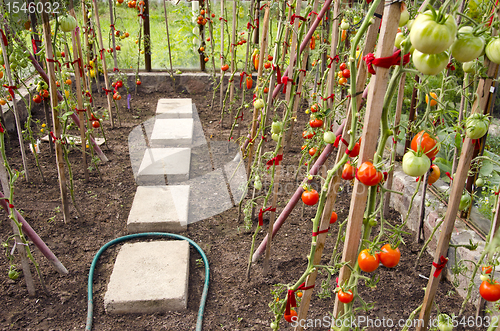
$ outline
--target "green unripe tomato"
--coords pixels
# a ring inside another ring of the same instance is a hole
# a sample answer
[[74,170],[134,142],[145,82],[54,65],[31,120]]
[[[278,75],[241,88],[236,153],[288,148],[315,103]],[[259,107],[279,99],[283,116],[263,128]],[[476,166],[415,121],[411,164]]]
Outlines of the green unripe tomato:
[[482,178],[478,178],[475,183],[476,187],[483,187],[484,185],[484,179]]
[[282,132],[283,128],[283,123],[278,121],[272,123],[271,132],[274,134],[278,134]]
[[271,329],[273,330],[277,330],[278,328],[278,324],[276,322],[272,322],[270,325]]
[[272,135],[272,139],[276,142],[280,141],[279,140],[280,134],[273,133]]
[[256,109],[256,110],[264,108],[265,105],[263,99],[256,99],[253,104],[254,105],[254,109]]
[[255,179],[254,184],[254,188],[259,191],[260,190],[262,189],[262,181],[261,183],[260,179]]
[[475,67],[475,63],[472,61],[468,62],[463,63],[462,67],[464,72],[474,74],[476,71]]
[[399,27],[403,27],[409,20],[410,16],[408,11],[406,7],[401,13],[399,24]]
[[15,268],[11,267],[9,270],[8,275],[9,278],[13,280],[16,280],[20,275],[20,274]]
[[324,139],[325,143],[329,144],[333,144],[335,142],[336,138],[335,133],[334,133],[330,131],[325,131],[324,135]]
[[403,33],[402,32],[398,32],[395,39],[395,43],[394,44],[396,48],[401,49],[401,44],[405,39],[405,37]]
[[459,210],[462,211],[466,209],[470,206],[471,202],[471,197],[469,193],[467,192],[462,195],[459,206]]

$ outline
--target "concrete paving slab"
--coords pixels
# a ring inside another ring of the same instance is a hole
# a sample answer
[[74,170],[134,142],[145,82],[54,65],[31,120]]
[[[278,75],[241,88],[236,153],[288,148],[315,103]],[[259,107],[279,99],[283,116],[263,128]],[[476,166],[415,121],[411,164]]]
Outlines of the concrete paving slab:
[[127,228],[129,233],[149,232],[181,232],[187,230],[189,197],[189,186],[185,185],[170,185],[166,186],[138,186],[130,212],[127,223]]
[[193,135],[193,118],[173,119],[156,118],[151,137],[150,146],[153,147],[182,146],[191,146]]
[[189,267],[189,243],[185,241],[154,241],[129,244],[124,244],[119,251],[104,298],[105,309],[107,313],[144,313],[165,312],[175,310],[183,310],[187,308]]
[[196,222],[221,213],[233,206],[225,179],[223,174],[222,169],[217,169],[209,173],[182,183],[184,185],[190,185],[189,204],[189,224]]
[[158,118],[192,118],[193,112],[192,99],[188,98],[176,98],[174,99],[159,99],[157,106],[156,114]]
[[177,183],[189,179],[190,161],[191,155],[190,148],[147,148],[146,150],[137,174],[136,181],[139,185],[164,185],[167,183]]

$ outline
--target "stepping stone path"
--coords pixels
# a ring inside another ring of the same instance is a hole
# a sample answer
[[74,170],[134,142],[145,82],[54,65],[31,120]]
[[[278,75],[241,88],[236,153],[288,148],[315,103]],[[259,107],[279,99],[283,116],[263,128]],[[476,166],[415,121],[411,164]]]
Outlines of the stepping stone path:
[[[157,116],[153,119],[148,120],[132,130],[129,136],[129,149],[132,167],[138,186],[127,222],[128,233],[159,232],[186,232],[188,224],[216,215],[234,206],[241,198],[243,194],[242,183],[246,183],[246,174],[237,145],[226,142],[207,142],[195,107],[189,99],[159,99],[157,106]],[[165,312],[172,310],[181,310],[187,308],[189,269],[189,243],[185,241],[168,241],[162,240],[124,244],[119,251],[104,299],[105,308],[108,313],[142,313]]]

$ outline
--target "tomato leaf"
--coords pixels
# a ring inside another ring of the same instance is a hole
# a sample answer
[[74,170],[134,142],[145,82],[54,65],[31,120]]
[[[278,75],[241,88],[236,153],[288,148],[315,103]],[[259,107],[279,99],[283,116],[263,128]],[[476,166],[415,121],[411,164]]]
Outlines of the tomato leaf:
[[490,175],[493,171],[494,168],[492,163],[487,161],[484,161],[482,164],[481,168],[479,172],[480,175],[482,176],[486,176]]

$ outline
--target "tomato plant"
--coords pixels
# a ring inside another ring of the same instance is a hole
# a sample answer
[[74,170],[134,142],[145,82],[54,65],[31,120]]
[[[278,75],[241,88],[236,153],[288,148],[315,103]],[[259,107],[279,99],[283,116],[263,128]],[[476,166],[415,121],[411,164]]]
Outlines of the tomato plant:
[[359,253],[358,258],[358,264],[361,270],[369,273],[374,271],[378,268],[380,260],[379,255],[376,253],[372,255],[369,249],[364,249]]
[[378,184],[381,180],[379,173],[375,167],[371,162],[367,161],[366,161],[358,168],[357,175],[358,180],[364,184],[368,186],[373,186]]
[[301,197],[303,202],[307,205],[311,206],[316,204],[319,200],[319,195],[317,191],[313,189],[309,190],[310,189],[306,189],[302,194]]
[[389,244],[386,244],[382,246],[379,256],[381,262],[385,267],[389,268],[393,268],[399,263],[401,255],[400,251],[398,247],[394,248]]
[[421,150],[426,154],[429,159],[435,157],[439,150],[439,145],[437,145],[437,141],[433,138],[425,131],[421,131],[412,139],[411,144],[411,149],[416,152]]
[[340,302],[347,304],[353,301],[354,296],[351,290],[344,292],[341,288],[337,294],[337,295]]
[[492,302],[497,302],[500,298],[500,284],[495,280],[493,280],[489,281],[487,280],[482,282],[479,288],[479,292],[481,296],[484,300]]

